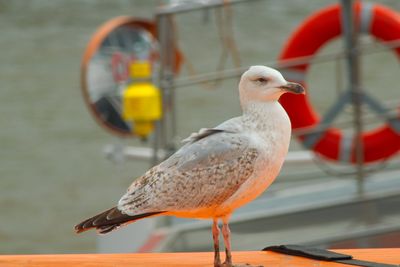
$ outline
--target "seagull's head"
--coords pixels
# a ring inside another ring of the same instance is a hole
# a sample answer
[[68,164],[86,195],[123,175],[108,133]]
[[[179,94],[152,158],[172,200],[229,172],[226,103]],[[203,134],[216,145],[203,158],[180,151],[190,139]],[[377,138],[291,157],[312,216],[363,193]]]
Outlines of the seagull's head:
[[242,76],[239,85],[240,98],[243,105],[244,104],[249,101],[263,102],[272,101],[277,101],[281,95],[287,92],[298,94],[304,94],[305,92],[303,86],[297,83],[291,82],[286,81],[280,72],[274,69],[264,66],[251,66]]

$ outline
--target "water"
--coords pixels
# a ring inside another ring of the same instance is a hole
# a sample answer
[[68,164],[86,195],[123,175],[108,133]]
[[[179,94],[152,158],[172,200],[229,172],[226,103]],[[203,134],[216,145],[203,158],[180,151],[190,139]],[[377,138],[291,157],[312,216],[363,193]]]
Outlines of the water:
[[[149,167],[147,163],[130,161],[118,164],[106,160],[102,151],[104,145],[109,143],[140,144],[137,140],[119,140],[105,132],[94,122],[83,103],[80,91],[79,73],[81,56],[91,35],[97,27],[107,20],[116,16],[123,15],[151,18],[157,1],[120,0],[116,1],[38,0],[25,1],[20,0],[0,2],[0,79],[1,83],[0,116],[0,208],[1,212],[0,241],[0,253],[54,253],[95,252],[95,234],[91,233],[75,236],[73,226],[82,219],[114,205],[131,181]],[[335,1],[278,1],[255,1],[250,4],[234,6],[234,32],[243,66],[263,63],[275,59],[290,32],[311,12]],[[181,138],[201,127],[212,126],[239,113],[235,78],[213,90],[196,87],[183,88],[177,93],[178,132]],[[201,12],[180,15],[177,19],[181,49],[195,67],[196,72],[207,72],[216,68],[221,50],[215,25],[216,19],[214,12],[207,14]],[[398,83],[389,82],[396,80],[398,69],[394,58],[389,54],[376,59],[371,59],[366,72],[383,80],[386,91],[379,90],[378,97],[399,99]],[[333,101],[317,90],[331,91],[332,83],[325,90],[324,78],[330,77],[330,65],[319,73],[316,67],[311,69],[310,78],[316,80],[310,88],[313,100],[321,111]],[[383,1],[396,10],[400,10],[400,1]],[[381,88],[381,83],[365,75],[373,88]],[[377,66],[386,67],[387,71],[376,74]],[[234,66],[232,59],[228,58],[226,67]],[[184,68],[181,75],[186,75],[190,72]]]

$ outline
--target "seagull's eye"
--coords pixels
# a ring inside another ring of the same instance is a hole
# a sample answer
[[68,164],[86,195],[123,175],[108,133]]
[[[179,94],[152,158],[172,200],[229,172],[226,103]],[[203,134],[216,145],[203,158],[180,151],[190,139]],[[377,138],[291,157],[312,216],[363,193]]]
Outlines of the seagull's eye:
[[268,81],[268,79],[261,77],[256,80],[256,81],[260,83],[267,83]]

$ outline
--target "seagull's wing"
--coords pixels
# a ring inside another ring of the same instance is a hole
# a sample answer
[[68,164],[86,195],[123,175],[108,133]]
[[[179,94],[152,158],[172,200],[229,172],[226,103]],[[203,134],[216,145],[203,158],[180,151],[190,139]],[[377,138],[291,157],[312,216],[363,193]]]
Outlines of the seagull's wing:
[[213,131],[213,133],[187,144],[160,165],[154,167],[133,183],[120,201],[118,207],[122,212],[131,215],[140,214],[146,212],[188,211],[207,207],[218,206],[235,193],[238,189],[253,173],[254,165],[259,153],[255,147],[250,146],[251,142],[248,136],[243,134],[225,131]]

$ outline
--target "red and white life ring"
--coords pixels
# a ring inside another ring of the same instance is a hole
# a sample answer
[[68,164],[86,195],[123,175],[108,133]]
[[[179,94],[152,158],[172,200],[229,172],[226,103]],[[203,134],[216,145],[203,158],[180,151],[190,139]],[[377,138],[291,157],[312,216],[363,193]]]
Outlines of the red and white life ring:
[[[293,58],[311,56],[317,53],[324,44],[341,35],[342,31],[341,20],[341,5],[332,5],[317,12],[304,21],[292,35],[283,50],[279,58],[281,60],[287,60]],[[360,31],[371,35],[381,41],[390,41],[400,39],[400,15],[384,6],[376,4],[362,4],[358,3],[353,6]],[[364,150],[363,160],[368,163],[386,159],[400,151],[400,130],[393,126],[393,124],[388,123],[381,127],[362,134],[363,152]],[[329,160],[354,163],[356,159],[353,139],[348,138],[339,128],[328,128],[316,141],[307,144],[307,135],[300,136],[301,141],[308,147]],[[314,127],[320,123],[321,118],[313,108],[307,96],[287,94],[281,97],[281,102],[291,118],[293,128]],[[305,85],[304,78],[310,64],[303,64],[289,69],[289,73],[297,74],[297,81]],[[400,58],[400,47],[393,50]],[[396,122],[398,125],[400,115]],[[292,80],[296,80],[295,74]]]

